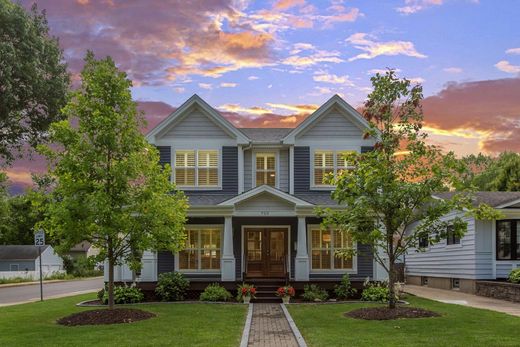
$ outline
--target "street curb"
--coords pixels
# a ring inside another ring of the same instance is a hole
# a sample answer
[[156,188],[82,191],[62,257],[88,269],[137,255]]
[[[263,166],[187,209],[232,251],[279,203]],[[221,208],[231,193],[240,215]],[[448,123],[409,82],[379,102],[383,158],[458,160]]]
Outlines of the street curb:
[[[97,276],[95,277],[88,277],[72,279],[64,280],[45,280],[44,279],[43,284],[52,283],[59,283],[63,282],[80,281],[89,280],[103,278],[103,276]],[[33,281],[29,282],[14,283],[4,284],[0,284],[0,288],[16,287],[34,285],[39,285],[39,281]]]
[[286,319],[287,320],[292,331],[295,337],[299,347],[307,347],[307,345],[304,339],[296,325],[290,314],[286,308],[284,304],[280,304],[281,307]]
[[250,332],[252,320],[253,308],[254,303],[250,303],[249,305],[248,312],[241,339],[240,347],[247,347],[248,345]]

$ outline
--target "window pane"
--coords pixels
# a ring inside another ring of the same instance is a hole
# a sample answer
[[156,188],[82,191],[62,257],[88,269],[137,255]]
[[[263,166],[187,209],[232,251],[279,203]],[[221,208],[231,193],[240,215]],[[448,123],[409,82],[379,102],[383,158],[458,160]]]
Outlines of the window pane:
[[198,185],[201,186],[217,186],[218,184],[218,169],[216,168],[199,168],[198,171]]
[[176,167],[195,167],[195,151],[176,151],[175,164]]
[[353,267],[353,262],[352,257],[349,257],[347,258],[335,256],[334,259],[334,268],[337,269],[352,269]]
[[321,233],[319,229],[315,229],[311,230],[311,248],[313,249],[320,248],[320,245]]
[[175,171],[175,182],[177,185],[188,186],[194,186],[195,182],[195,169],[193,168],[176,168]]
[[256,166],[257,170],[263,170],[265,167],[265,157],[261,156],[262,155],[257,155],[256,158]]
[[497,257],[500,259],[511,259],[511,223],[508,221],[501,221],[497,223]]
[[267,172],[267,180],[266,184],[273,187],[276,185],[276,181],[275,172]]
[[217,168],[218,166],[218,151],[210,150],[200,150],[202,151],[198,151],[198,166],[201,167],[212,167]]
[[194,270],[198,269],[198,262],[197,251],[195,250],[184,250],[179,252],[179,268],[182,269],[186,270],[187,269]]
[[321,245],[322,250],[323,248],[330,249],[331,247],[332,242],[331,238],[331,234],[330,230],[322,230]]
[[266,169],[269,170],[275,170],[275,159],[274,155],[270,155],[266,157]]
[[317,167],[324,167],[333,168],[334,164],[334,160],[333,151],[317,151],[319,152],[315,152],[314,161],[314,166]]

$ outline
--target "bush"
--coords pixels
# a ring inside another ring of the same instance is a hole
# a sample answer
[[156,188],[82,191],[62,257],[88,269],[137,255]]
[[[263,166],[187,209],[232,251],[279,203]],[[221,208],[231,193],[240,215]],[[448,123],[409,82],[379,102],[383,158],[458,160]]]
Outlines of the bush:
[[321,288],[317,285],[316,284],[313,284],[309,285],[305,285],[304,288],[304,292],[302,295],[302,299],[306,301],[324,301],[328,299],[328,295],[327,291]]
[[200,298],[201,301],[209,301],[214,302],[223,301],[227,301],[232,298],[232,297],[231,293],[217,283],[213,283],[213,284],[208,285],[205,289],[203,293],[201,293]]
[[[140,289],[136,287],[132,286],[127,286],[126,284],[123,286],[114,286],[114,300],[115,304],[125,304],[138,303],[144,301],[144,295]],[[108,290],[103,290],[103,297],[102,302],[107,305],[108,302]],[[97,293],[99,295],[101,291]]]
[[520,285],[520,268],[518,268],[516,269],[511,271],[509,275],[508,280],[512,283],[519,283]]
[[340,299],[346,299],[350,297],[356,293],[357,292],[355,288],[352,288],[350,279],[348,274],[344,274],[343,276],[340,284],[335,286],[335,293],[337,298]]
[[171,272],[167,273],[163,273],[159,275],[156,290],[155,288],[155,293],[160,297],[162,301],[179,301],[184,300],[186,293],[189,288],[189,280],[186,279],[184,275],[178,272]]
[[73,258],[69,256],[63,256],[63,266],[66,271],[67,275],[74,277],[90,277],[101,276],[103,275],[103,271],[95,268],[95,260],[84,256],[80,256],[76,258]]
[[384,283],[375,283],[365,282],[365,286],[361,295],[361,300],[365,301],[384,302],[389,302],[389,291],[388,286]]

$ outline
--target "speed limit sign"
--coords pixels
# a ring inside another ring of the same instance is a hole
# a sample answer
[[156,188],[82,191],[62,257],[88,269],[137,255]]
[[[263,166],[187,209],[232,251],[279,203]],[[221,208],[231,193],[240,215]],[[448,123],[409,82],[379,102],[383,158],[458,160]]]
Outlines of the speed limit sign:
[[44,246],[45,244],[45,234],[43,230],[39,230],[39,231],[35,233],[34,238],[34,245],[37,246]]

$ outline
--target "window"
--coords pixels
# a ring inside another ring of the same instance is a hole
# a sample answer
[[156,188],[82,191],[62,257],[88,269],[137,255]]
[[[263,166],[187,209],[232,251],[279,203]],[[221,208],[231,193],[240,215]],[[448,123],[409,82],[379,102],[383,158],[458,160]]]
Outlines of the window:
[[181,150],[175,152],[175,184],[181,187],[217,187],[219,184],[219,159],[217,150]]
[[220,263],[221,231],[219,228],[197,228],[186,230],[186,238],[185,249],[179,252],[179,270],[184,271],[197,271],[220,270]]
[[448,225],[447,228],[447,245],[461,244],[460,243],[460,237],[456,236],[455,234],[453,225]]
[[268,185],[274,187],[276,186],[276,153],[256,153],[256,186],[264,185]]
[[340,172],[344,170],[350,169],[353,167],[346,161],[345,155],[353,151],[334,151],[330,150],[324,151],[320,150],[314,152],[314,186],[331,186],[326,183],[327,175],[335,175]]
[[452,289],[460,289],[460,279],[456,278],[453,278],[452,281]]
[[353,257],[351,256],[347,258],[337,255],[336,252],[352,249],[353,245],[352,239],[348,233],[341,232],[338,230],[322,229],[318,226],[311,228],[310,232],[311,244],[311,266],[313,270],[336,270],[353,269]]
[[496,230],[496,255],[498,260],[520,260],[520,220],[501,220],[497,221]]
[[19,271],[19,265],[17,264],[10,264],[10,271]]
[[424,286],[428,286],[428,277],[422,276],[421,279],[421,285]]
[[427,248],[428,248],[429,244],[428,236],[424,235],[426,236],[423,236],[419,237],[418,243],[418,247],[422,249]]

